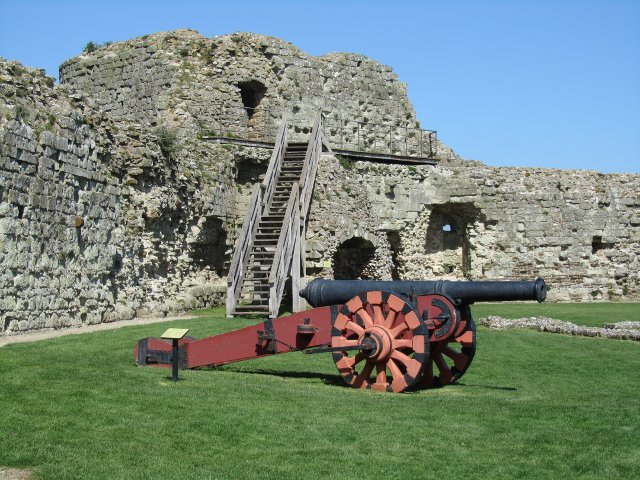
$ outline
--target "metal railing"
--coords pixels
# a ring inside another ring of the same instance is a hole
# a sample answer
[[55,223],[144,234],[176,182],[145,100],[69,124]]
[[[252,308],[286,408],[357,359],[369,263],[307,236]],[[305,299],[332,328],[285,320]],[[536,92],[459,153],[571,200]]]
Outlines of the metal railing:
[[[326,140],[334,149],[354,152],[415,158],[435,158],[437,151],[437,132],[401,124],[377,123],[343,118],[335,113],[323,112],[323,133]],[[277,137],[279,121],[288,110],[264,107],[253,108],[224,105],[214,105],[211,124],[201,125],[201,137],[231,138],[269,143],[273,143]],[[291,113],[289,128],[293,128],[296,115]],[[291,135],[295,141],[299,141],[298,133]]]
[[323,125],[323,132],[334,149],[357,152],[420,158],[435,158],[437,142],[437,132],[414,127],[389,124],[381,124],[341,118],[334,115],[329,115],[324,118]]

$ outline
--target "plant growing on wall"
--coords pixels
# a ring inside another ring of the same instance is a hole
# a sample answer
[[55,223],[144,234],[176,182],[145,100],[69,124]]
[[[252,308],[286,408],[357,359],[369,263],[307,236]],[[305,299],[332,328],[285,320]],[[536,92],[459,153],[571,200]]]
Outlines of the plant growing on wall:
[[99,43],[91,41],[89,41],[85,46],[83,50],[83,53],[91,53],[98,49],[112,44],[114,42],[108,41],[101,43]]
[[336,158],[339,162],[342,167],[346,170],[352,170],[354,166],[354,163],[352,159],[346,156],[340,155],[336,155]]
[[157,143],[163,156],[167,159],[174,159],[180,148],[178,136],[175,131],[164,126],[161,126],[156,129],[155,133],[157,138]]

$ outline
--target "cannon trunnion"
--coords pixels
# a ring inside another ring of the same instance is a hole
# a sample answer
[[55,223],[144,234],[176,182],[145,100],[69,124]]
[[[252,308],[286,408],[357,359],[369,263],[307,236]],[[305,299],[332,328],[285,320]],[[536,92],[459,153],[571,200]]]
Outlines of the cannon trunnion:
[[[180,344],[180,367],[185,368],[220,365],[263,356],[296,351],[307,353],[330,353],[339,373],[349,386],[391,392],[401,392],[412,387],[428,388],[448,385],[463,376],[474,358],[476,347],[476,331],[469,305],[475,302],[492,301],[536,300],[541,303],[546,297],[546,286],[542,278],[534,281],[466,282],[442,281],[337,281],[315,279],[299,294],[315,308],[280,318],[266,320],[256,325],[199,340],[183,339]],[[134,353],[138,365],[171,366],[171,345],[160,340],[147,338],[139,341]]]

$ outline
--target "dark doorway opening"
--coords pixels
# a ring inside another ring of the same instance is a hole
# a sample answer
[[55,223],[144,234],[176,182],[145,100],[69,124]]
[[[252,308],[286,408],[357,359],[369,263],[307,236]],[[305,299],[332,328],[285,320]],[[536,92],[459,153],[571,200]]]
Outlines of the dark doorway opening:
[[199,268],[203,268],[207,267],[216,273],[221,278],[227,275],[227,266],[228,258],[226,242],[227,238],[227,234],[221,219],[214,217],[207,217],[205,221],[200,226],[200,232],[192,246],[193,250],[192,257],[195,263]]
[[340,280],[363,279],[372,279],[372,273],[369,267],[375,255],[375,247],[372,242],[360,237],[352,237],[341,244],[336,250],[333,257],[333,263],[334,279]]
[[458,273],[465,275],[470,271],[471,265],[470,253],[471,247],[469,233],[469,229],[473,227],[474,223],[482,220],[480,211],[472,204],[460,203],[448,203],[434,206],[431,213],[425,239],[425,252],[429,255],[438,254],[437,260],[442,263],[446,273]]
[[388,231],[387,234],[387,238],[390,247],[392,264],[391,269],[391,276],[393,280],[400,280],[400,262],[399,258],[402,247],[401,240],[399,232],[395,231]]

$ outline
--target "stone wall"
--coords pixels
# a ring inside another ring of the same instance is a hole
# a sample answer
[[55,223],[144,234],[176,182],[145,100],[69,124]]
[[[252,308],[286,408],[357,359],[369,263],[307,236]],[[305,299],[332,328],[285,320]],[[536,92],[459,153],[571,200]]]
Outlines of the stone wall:
[[23,67],[16,63],[0,62],[0,220],[0,252],[2,256],[0,280],[0,331],[67,326],[82,323],[98,323],[106,320],[106,315],[114,303],[114,250],[112,235],[120,215],[120,197],[107,169],[99,160],[95,134],[80,111],[71,107],[69,99],[53,88],[53,82],[40,71]]
[[71,85],[93,97],[101,111],[119,121],[152,122],[168,111],[183,108],[183,113],[197,124],[212,124],[218,107],[242,109],[241,84],[253,81],[265,86],[263,106],[288,111],[301,121],[292,123],[310,127],[318,107],[354,119],[371,120],[381,123],[403,122],[415,125],[415,113],[406,95],[406,85],[398,81],[391,69],[361,55],[345,53],[334,53],[318,57],[310,56],[291,44],[276,38],[261,35],[240,33],[205,39],[195,31],[181,30],[154,34],[107,46],[66,61],[60,68],[61,83]]
[[258,166],[265,165],[268,151],[210,144],[180,135],[180,129],[169,127],[155,128],[125,121],[113,122],[90,97],[55,83],[42,72],[0,59],[0,225],[1,277],[0,330],[9,332],[126,319],[142,315],[162,315],[191,308],[218,305],[224,300],[226,271],[240,218],[235,213],[246,201],[241,180],[238,184],[235,163],[247,158]]
[[[251,189],[265,172],[270,153],[267,149],[217,144],[201,136],[220,121],[222,108],[242,119],[236,126],[246,133],[267,125],[275,129],[283,112],[290,113],[292,139],[303,139],[320,107],[329,121],[356,120],[411,128],[417,123],[404,86],[390,69],[360,55],[337,53],[314,57],[281,40],[253,34],[236,34],[207,39],[190,30],[155,34],[100,48],[65,62],[61,68],[61,87],[37,70],[0,59],[0,333],[126,319],[139,315],[156,315],[222,303],[230,258]],[[459,158],[450,148],[438,143],[439,166],[385,164],[323,154],[309,218],[307,242],[307,270],[310,276],[377,278],[454,278],[487,279],[544,277],[549,282],[551,300],[640,300],[640,177],[636,175],[605,175],[595,172],[534,169],[493,168]],[[341,139],[354,135],[356,125],[342,122]],[[389,132],[373,130],[373,141],[382,141]],[[258,109],[249,116],[246,101],[259,102]]]
[[386,165],[360,161],[346,164],[330,156],[323,156],[310,216],[307,246],[310,272],[332,278],[338,247],[353,238],[362,238],[377,247],[362,277],[391,278],[416,279],[433,278],[466,279],[518,279],[542,276],[550,286],[550,300],[574,301],[640,299],[640,175],[607,175],[591,171],[515,168],[493,168],[470,162],[455,166],[416,166]]
[[[369,145],[387,145],[390,140],[390,125],[401,127],[391,131],[393,145],[402,146],[409,131],[409,145],[417,146],[419,132],[414,110],[407,96],[407,88],[388,67],[361,55],[349,53],[333,53],[316,57],[307,54],[291,44],[273,37],[244,33],[205,38],[190,29],[143,36],[126,42],[113,44],[68,60],[60,68],[61,83],[70,85],[94,99],[101,111],[118,122],[127,121],[154,126],[168,121],[188,132],[238,133],[237,129],[275,132],[284,112],[289,116],[292,139],[305,140],[319,108],[327,115],[327,132],[336,143],[360,141]],[[241,92],[245,86],[262,89],[255,114],[249,119]],[[457,158],[451,149],[438,142],[436,147],[440,157]],[[358,129],[357,121],[368,123]]]

